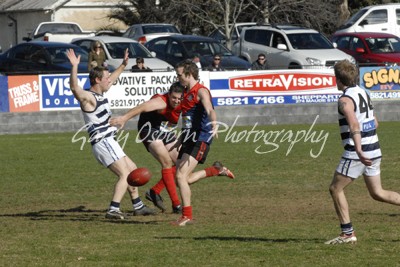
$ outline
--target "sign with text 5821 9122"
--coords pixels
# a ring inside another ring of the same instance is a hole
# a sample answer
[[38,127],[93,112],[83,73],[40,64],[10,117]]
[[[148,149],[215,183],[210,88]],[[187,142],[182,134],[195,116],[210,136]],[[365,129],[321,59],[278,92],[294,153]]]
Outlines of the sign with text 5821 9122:
[[243,71],[239,72],[229,72],[229,74],[222,72],[210,72],[210,87],[213,99],[213,104],[217,106],[246,105],[286,104],[300,104],[325,103],[336,102],[341,93],[337,90],[333,69],[322,70],[279,70],[257,71],[247,72]]
[[[79,109],[79,102],[75,98],[70,88],[69,82],[70,78],[70,74],[56,74],[54,75],[40,75],[39,78],[40,85],[42,89],[41,110],[58,110],[75,109]],[[85,89],[90,89],[90,84],[88,74],[78,74],[78,82],[79,86]]]
[[155,94],[162,94],[168,92],[169,89],[172,83],[176,82],[176,76],[175,72],[145,72],[139,73],[122,73],[106,94],[111,109],[122,109],[133,108],[150,99]]

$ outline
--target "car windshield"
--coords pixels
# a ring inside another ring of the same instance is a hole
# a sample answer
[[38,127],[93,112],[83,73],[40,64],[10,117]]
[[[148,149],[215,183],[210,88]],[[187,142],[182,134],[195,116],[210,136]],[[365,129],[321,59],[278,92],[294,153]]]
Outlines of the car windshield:
[[43,34],[48,32],[49,33],[80,33],[81,31],[77,25],[73,24],[67,24],[61,23],[59,24],[53,23],[49,24],[44,24],[40,27],[38,33],[37,31],[37,35]]
[[148,26],[143,26],[143,32],[144,34],[159,33],[165,33],[163,32],[170,33],[179,33],[175,26],[169,25],[146,25]]
[[291,44],[294,49],[309,49],[307,50],[313,49],[311,50],[318,49],[332,49],[334,48],[332,44],[326,37],[319,33],[297,33],[295,34],[289,34],[287,35]]
[[130,58],[135,58],[139,57],[146,58],[151,58],[153,57],[146,48],[144,48],[141,44],[137,43],[129,42],[124,43],[118,42],[120,43],[105,43],[106,47],[110,54],[112,58],[120,58],[124,58],[124,54],[126,49],[128,49]]
[[186,41],[188,42],[184,42],[184,46],[188,53],[189,57],[193,57],[195,54],[199,54],[201,56],[212,56],[218,54],[224,56],[231,56],[232,54],[229,50],[219,43],[218,42],[200,41]]
[[369,9],[364,9],[360,10],[355,14],[347,21],[343,25],[338,28],[341,29],[345,29],[350,27],[354,25],[355,22],[359,20],[359,18],[365,14],[368,10]]
[[[67,53],[66,52],[71,48],[69,47],[48,47],[47,50],[50,56],[53,63],[56,64],[63,64],[68,63],[68,65],[70,61],[67,57]],[[82,49],[78,48],[74,48],[74,51],[77,56],[81,55],[80,61],[83,62],[88,62],[88,53]]]
[[400,53],[400,39],[398,38],[393,37],[391,38],[367,38],[365,39],[368,46],[373,53]]

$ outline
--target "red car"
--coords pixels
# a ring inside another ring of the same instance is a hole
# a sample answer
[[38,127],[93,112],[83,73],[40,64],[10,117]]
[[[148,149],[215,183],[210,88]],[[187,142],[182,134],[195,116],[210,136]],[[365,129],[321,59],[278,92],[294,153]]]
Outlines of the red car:
[[360,66],[370,66],[386,64],[394,65],[395,64],[400,65],[400,38],[392,34],[371,32],[359,32],[357,33],[336,33],[331,36],[331,41],[337,45],[337,48],[354,57],[357,62]]

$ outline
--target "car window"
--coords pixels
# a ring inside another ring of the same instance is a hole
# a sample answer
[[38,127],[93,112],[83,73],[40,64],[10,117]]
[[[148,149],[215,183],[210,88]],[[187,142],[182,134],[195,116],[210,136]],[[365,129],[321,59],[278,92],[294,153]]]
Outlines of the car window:
[[152,51],[156,52],[156,54],[160,55],[164,55],[166,50],[166,46],[168,42],[168,40],[166,39],[163,39],[152,42],[147,42],[146,45],[149,50]]
[[177,42],[175,41],[171,41],[167,49],[167,54],[174,56],[172,57],[176,57],[180,58],[183,57],[183,49],[181,45]]
[[350,36],[341,36],[343,37],[339,37],[336,41],[337,45],[337,48],[342,49],[349,49],[350,41]]
[[18,45],[20,46],[16,46],[8,56],[9,58],[19,60],[26,60],[29,58],[29,54],[28,47],[27,45]]
[[123,35],[124,37],[133,38],[135,35],[137,28],[133,27],[128,28],[127,30]]
[[91,49],[91,45],[93,41],[89,40],[78,40],[80,41],[76,41],[72,43],[80,47],[84,50],[88,52],[90,52]]
[[367,43],[368,46],[373,53],[399,53],[400,51],[400,38],[396,38],[392,37],[394,38],[367,38],[365,39]]
[[46,33],[46,32],[51,33],[79,33],[80,31],[79,27],[77,25],[73,24],[62,24],[64,23],[56,24],[52,23],[50,24],[45,24],[40,27],[38,32],[37,35],[40,35]]
[[365,20],[369,23],[367,24],[376,24],[387,23],[388,21],[388,14],[386,9],[382,9],[378,10],[375,10],[368,14],[364,20]]
[[262,45],[269,46],[271,37],[271,31],[258,29],[247,29],[245,32],[244,39],[245,41]]
[[294,49],[332,49],[333,47],[332,43],[324,36],[322,34],[318,33],[300,33],[298,34],[288,34],[287,36],[291,44]]
[[137,43],[125,42],[127,43],[106,43],[105,45],[110,54],[112,58],[123,58],[125,53],[125,50],[128,49],[129,53],[129,57],[134,58],[141,57],[145,58],[149,58],[153,56],[147,51],[147,50],[143,48],[143,46]]
[[49,62],[49,59],[47,55],[48,53],[44,48],[37,46],[30,46],[28,54],[29,53],[30,55],[29,60],[30,60],[36,63],[45,64]]
[[363,48],[365,49],[364,45],[361,39],[357,37],[353,37],[350,43],[349,49],[354,51],[358,48]]
[[397,25],[400,25],[400,9],[396,9],[396,17]]
[[179,32],[175,26],[171,25],[146,25],[142,27],[143,31],[144,34],[159,33],[167,32],[168,33],[179,33]]
[[272,47],[273,47],[277,48],[279,44],[283,44],[287,45],[285,40],[282,34],[276,32],[273,34]]
[[209,56],[213,55],[213,53],[209,42],[197,41],[186,41],[188,42],[184,42],[184,46],[187,52],[189,57],[193,57],[195,55],[193,54],[198,54],[201,56]]
[[222,45],[218,43],[211,43],[211,48],[213,56],[214,55],[231,56],[233,55],[227,48]]

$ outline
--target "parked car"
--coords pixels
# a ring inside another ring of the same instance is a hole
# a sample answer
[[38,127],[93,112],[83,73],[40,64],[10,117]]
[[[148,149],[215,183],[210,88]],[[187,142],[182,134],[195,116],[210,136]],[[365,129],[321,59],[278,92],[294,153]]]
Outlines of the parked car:
[[33,41],[34,42],[21,43],[11,48],[2,54],[0,56],[0,72],[8,74],[28,74],[69,73],[72,66],[66,55],[66,51],[69,49],[73,49],[77,55],[81,55],[81,61],[78,67],[78,72],[83,73],[87,72],[88,57],[88,53],[81,48],[72,44],[57,42]]
[[70,43],[72,39],[80,37],[94,36],[94,32],[87,32],[83,31],[79,24],[74,22],[43,22],[38,24],[31,34],[27,37],[24,37],[23,40],[28,41],[44,41],[61,42]]
[[[236,23],[232,29],[231,34],[231,38],[232,42],[234,42],[238,40],[240,36],[241,31],[245,28],[255,26],[258,24],[255,22],[243,22],[241,23]],[[216,29],[207,36],[215,39],[219,41],[223,44],[226,45],[226,40],[225,31],[224,27],[221,26]]]
[[135,40],[143,44],[152,39],[163,36],[167,36],[175,34],[182,34],[174,25],[170,24],[149,23],[147,24],[135,24],[130,26],[123,35],[123,37],[130,38]]
[[399,25],[400,21],[400,3],[390,3],[392,4],[378,5],[368,6],[361,9],[356,13],[347,21],[340,27],[336,33],[343,32],[377,32],[388,33],[393,34],[400,37],[400,29]]
[[336,62],[344,59],[348,59],[355,63],[354,58],[334,47],[332,43],[323,35],[315,30],[303,27],[290,25],[270,25],[266,26],[256,26],[243,29],[239,42],[235,43],[232,49],[233,53],[251,62],[255,61],[260,53],[266,54],[268,64],[271,69],[326,68],[332,68]]
[[378,63],[393,63],[400,64],[400,38],[394,35],[385,33],[366,33],[362,32],[358,33],[348,33],[344,32],[342,33],[337,33],[331,36],[331,41],[337,44],[337,48],[354,57],[357,62],[361,66],[366,66],[381,65]]
[[218,41],[212,38],[192,35],[172,35],[170,36],[160,37],[147,42],[145,45],[150,51],[155,52],[157,57],[165,61],[174,66],[181,61],[187,59],[192,59],[196,55],[200,56],[200,61],[202,68],[206,68],[207,66],[211,65],[214,55],[218,55],[222,56],[221,67],[227,70],[247,70],[251,68],[251,64],[245,60],[241,59],[234,55]]
[[147,48],[146,48],[138,42],[128,38],[111,36],[96,36],[94,37],[82,38],[73,40],[72,43],[79,46],[85,50],[89,52],[90,51],[92,42],[99,41],[101,44],[106,56],[106,64],[114,68],[118,68],[122,62],[124,55],[126,49],[128,48],[129,52],[129,60],[128,64],[124,70],[130,70],[132,66],[136,64],[136,58],[140,57],[144,59],[145,66],[146,66],[153,70],[158,71],[163,71],[173,69],[171,65],[166,62],[154,57]]

